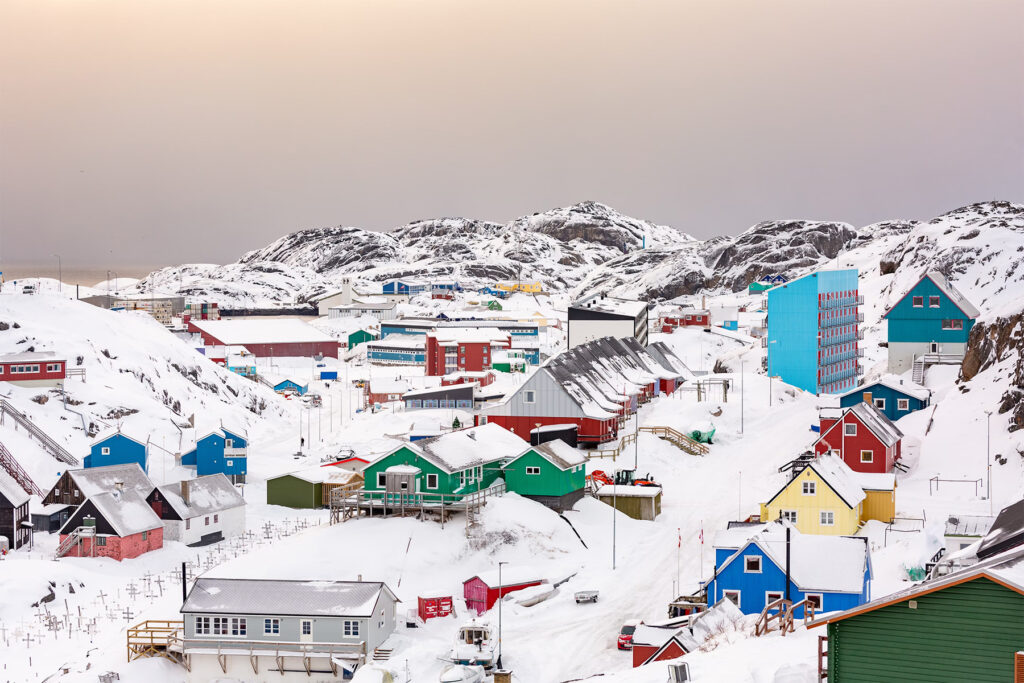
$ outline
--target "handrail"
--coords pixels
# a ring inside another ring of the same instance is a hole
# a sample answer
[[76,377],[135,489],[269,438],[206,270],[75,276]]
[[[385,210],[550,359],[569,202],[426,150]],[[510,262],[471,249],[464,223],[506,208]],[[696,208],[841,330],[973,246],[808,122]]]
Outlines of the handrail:
[[61,446],[42,430],[25,414],[18,411],[5,399],[0,399],[0,415],[9,415],[14,418],[15,422],[22,426],[34,436],[53,457],[67,464],[76,466],[80,463],[66,449]]
[[28,494],[43,497],[43,493],[2,442],[0,442],[0,465]]

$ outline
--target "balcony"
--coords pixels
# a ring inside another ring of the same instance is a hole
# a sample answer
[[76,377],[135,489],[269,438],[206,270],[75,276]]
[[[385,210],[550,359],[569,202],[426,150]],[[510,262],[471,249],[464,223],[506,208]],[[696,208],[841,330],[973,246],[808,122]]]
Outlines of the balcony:
[[818,339],[818,348],[820,349],[864,339],[863,338],[863,331],[858,330],[856,333],[852,332],[831,337],[820,336]]
[[864,296],[850,296],[842,298],[819,302],[818,310],[832,310],[842,308],[847,308],[854,307],[864,304]]
[[247,456],[247,448],[227,448],[227,446],[224,450],[224,456],[234,458],[243,458]]
[[863,322],[863,314],[856,315],[850,314],[830,320],[823,320],[819,322],[819,328],[823,329],[848,325],[855,324],[859,322]]

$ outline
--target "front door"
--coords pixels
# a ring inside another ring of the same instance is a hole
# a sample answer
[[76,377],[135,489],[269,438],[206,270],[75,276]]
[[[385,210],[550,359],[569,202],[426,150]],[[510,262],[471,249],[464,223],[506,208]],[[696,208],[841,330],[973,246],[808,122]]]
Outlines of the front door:
[[939,351],[939,347],[938,343],[933,342],[931,343],[930,344],[930,353],[938,353]]
[[313,637],[312,628],[313,624],[312,620],[303,619],[300,623],[300,642],[313,642]]

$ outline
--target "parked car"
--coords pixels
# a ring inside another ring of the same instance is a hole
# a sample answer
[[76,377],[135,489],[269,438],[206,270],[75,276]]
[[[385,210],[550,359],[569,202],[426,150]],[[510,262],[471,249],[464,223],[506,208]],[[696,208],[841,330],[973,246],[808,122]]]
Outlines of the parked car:
[[36,293],[36,289],[35,285],[30,284],[26,285],[22,288],[22,293],[31,295]]
[[639,620],[627,620],[620,629],[617,639],[617,648],[620,650],[631,650],[633,635],[637,627],[642,622]]

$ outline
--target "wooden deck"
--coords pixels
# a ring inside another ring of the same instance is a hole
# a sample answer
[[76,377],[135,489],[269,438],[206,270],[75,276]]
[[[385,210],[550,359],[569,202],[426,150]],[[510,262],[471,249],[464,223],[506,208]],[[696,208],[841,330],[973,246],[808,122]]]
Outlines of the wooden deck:
[[[709,451],[708,447],[685,434],[668,426],[644,426],[639,428],[640,432],[653,434],[658,437],[671,443],[680,449],[692,455],[706,455]],[[628,447],[636,442],[636,432],[625,434],[614,449],[597,450],[588,454],[588,459],[603,458],[611,458],[613,461],[623,454]]]
[[172,649],[171,645],[172,641],[179,639],[184,629],[184,622],[180,620],[148,620],[128,628],[126,636],[127,644],[127,662],[138,659],[152,657],[162,657],[178,663],[182,662],[181,649]]
[[340,523],[363,516],[417,516],[423,519],[435,515],[442,525],[456,512],[465,513],[467,528],[475,524],[477,514],[488,498],[503,495],[506,491],[505,483],[498,483],[488,488],[464,494],[418,493],[389,493],[382,491],[370,491],[361,488],[355,489],[336,488],[332,493],[330,504],[330,524]]

